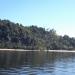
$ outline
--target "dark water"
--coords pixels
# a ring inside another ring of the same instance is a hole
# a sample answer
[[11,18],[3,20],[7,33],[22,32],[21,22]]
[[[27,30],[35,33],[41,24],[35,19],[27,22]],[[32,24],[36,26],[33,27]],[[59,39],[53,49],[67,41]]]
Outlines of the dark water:
[[55,53],[53,52],[54,53],[50,52],[19,52],[11,51],[13,52],[7,51],[0,51],[0,75],[75,75],[75,53]]

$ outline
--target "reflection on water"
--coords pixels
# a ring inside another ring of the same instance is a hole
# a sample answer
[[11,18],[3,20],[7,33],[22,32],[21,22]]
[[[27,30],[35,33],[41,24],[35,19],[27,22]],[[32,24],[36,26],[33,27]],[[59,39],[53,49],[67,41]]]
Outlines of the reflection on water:
[[7,51],[0,51],[0,75],[75,75],[75,53],[62,53],[46,52],[36,52],[34,51],[30,52],[32,51],[28,52],[23,52],[11,51],[13,52]]

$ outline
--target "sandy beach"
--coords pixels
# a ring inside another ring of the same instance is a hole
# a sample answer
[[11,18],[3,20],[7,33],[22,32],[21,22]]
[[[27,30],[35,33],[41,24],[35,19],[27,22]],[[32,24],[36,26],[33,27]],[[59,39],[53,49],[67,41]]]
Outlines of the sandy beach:
[[[41,51],[41,50],[30,50],[18,49],[0,49],[0,51]],[[75,50],[42,50],[43,51],[54,52],[75,52]]]

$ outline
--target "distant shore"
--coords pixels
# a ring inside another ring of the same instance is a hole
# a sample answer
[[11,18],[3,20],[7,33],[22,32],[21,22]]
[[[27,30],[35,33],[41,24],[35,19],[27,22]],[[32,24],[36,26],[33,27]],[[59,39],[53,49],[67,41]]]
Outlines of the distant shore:
[[39,50],[30,50],[18,49],[0,49],[0,51],[41,51]]
[[75,50],[47,50],[50,52],[75,52]]
[[[0,51],[41,51],[41,50],[30,50],[18,49],[0,49]],[[48,52],[46,51],[51,52],[75,52],[75,50],[42,50],[42,51],[45,51]]]

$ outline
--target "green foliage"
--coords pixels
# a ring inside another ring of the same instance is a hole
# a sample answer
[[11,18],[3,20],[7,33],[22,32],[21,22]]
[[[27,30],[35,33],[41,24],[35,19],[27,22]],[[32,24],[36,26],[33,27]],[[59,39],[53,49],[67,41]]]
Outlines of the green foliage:
[[75,49],[75,38],[71,38],[67,35],[61,36],[57,35],[56,31],[53,29],[49,30],[51,31],[45,30],[45,29],[40,27],[34,26],[26,27],[28,26],[22,26],[22,24],[16,23],[14,23],[8,20],[0,20],[0,48],[17,48],[22,49],[33,50],[37,49],[38,50],[43,50],[48,49],[46,50],[55,49],[66,49],[70,50]]

